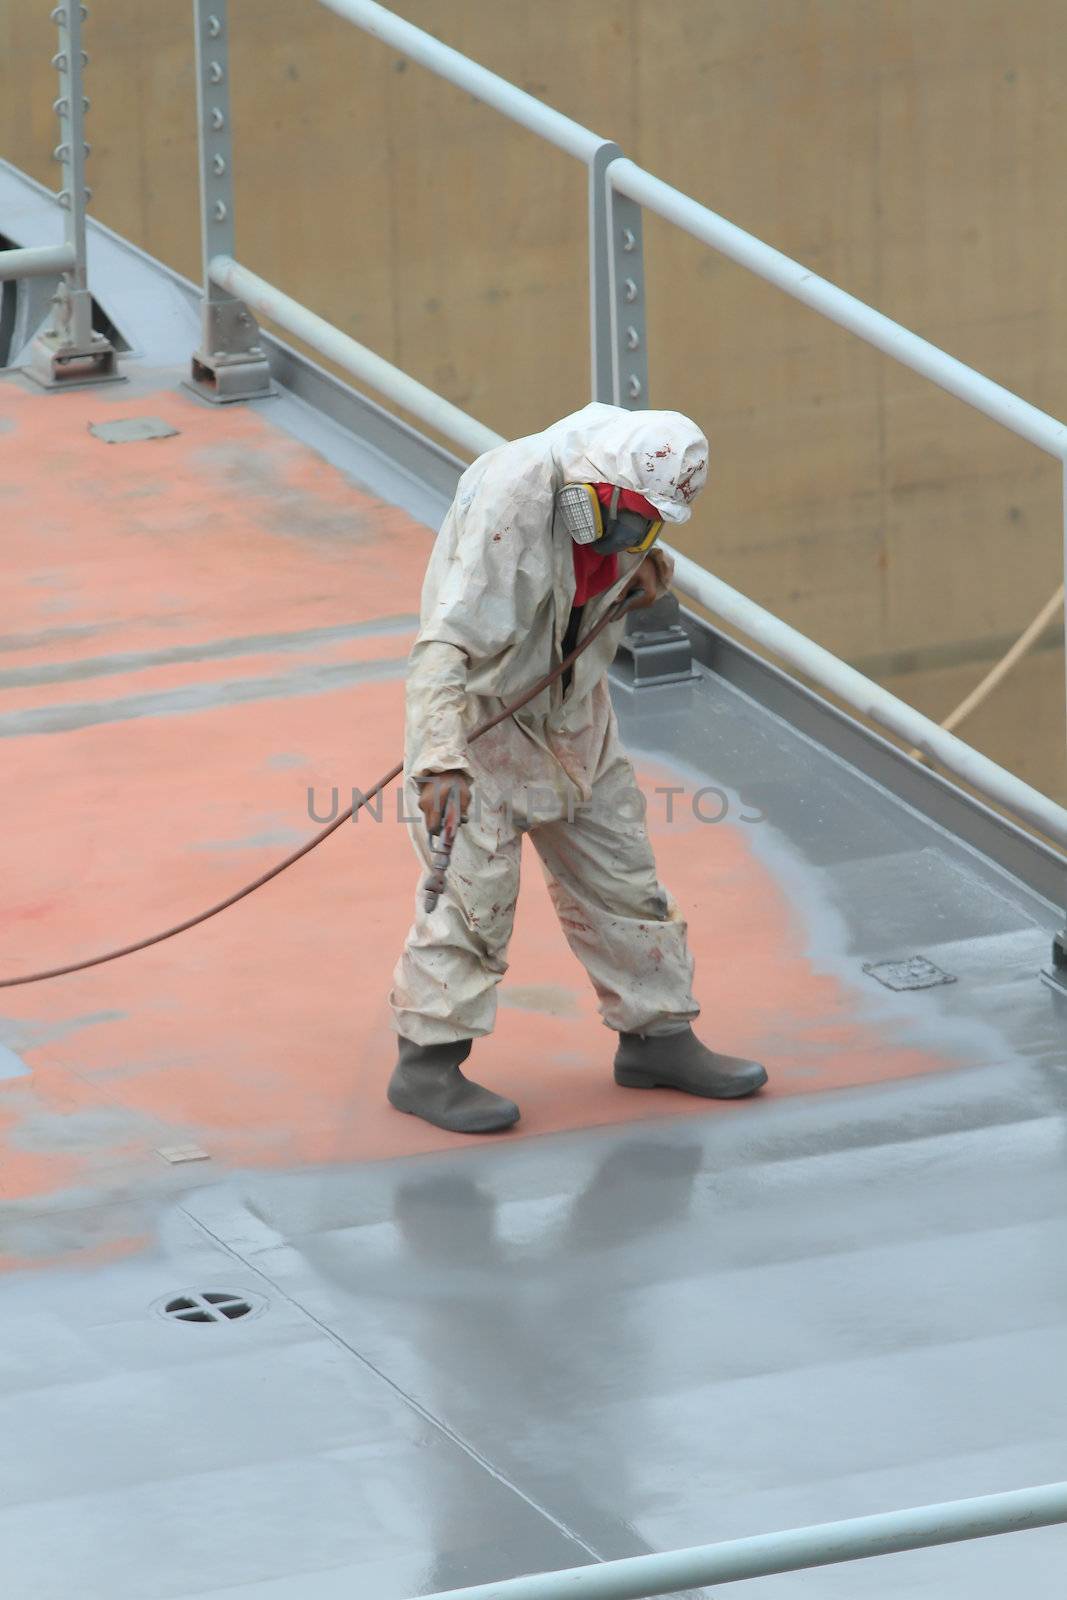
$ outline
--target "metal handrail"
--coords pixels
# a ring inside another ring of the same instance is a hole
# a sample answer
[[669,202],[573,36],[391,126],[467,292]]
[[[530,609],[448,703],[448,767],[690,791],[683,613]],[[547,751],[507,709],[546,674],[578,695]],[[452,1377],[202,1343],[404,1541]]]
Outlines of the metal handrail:
[[[811,271],[621,155],[606,166],[606,178],[613,189],[639,203],[935,383],[1059,459],[1067,455],[1067,426]],[[321,4],[534,133],[588,163],[608,141],[371,0],[320,0]]]
[[619,191],[834,322],[1056,458],[1067,456],[1067,426],[917,335],[623,157],[608,166],[609,181]]
[[27,247],[0,251],[0,282],[67,272],[74,268],[76,260],[75,250],[70,243],[60,245]]
[[931,1505],[714,1544],[592,1564],[435,1593],[422,1600],[580,1600],[645,1600],[654,1596],[974,1539],[1067,1523],[1067,1483],[1062,1483]]
[[[1067,851],[1067,810],[1008,772],[933,721],[722,581],[677,550],[663,543],[675,563],[675,581],[682,591],[767,651],[848,704],[880,728],[911,744],[993,801],[1014,811],[1023,821]],[[209,266],[211,281],[394,402],[476,455],[505,443],[504,438],[446,401],[230,257],[215,256]]]
[[[319,0],[338,15],[542,137],[587,162],[593,181],[664,218],[1061,461],[1067,459],[1067,426],[638,166],[609,142],[371,0]],[[947,772],[1010,811],[1063,848],[1067,848],[1067,810],[975,750],[686,557],[674,551],[679,588],[861,714],[939,763]],[[617,367],[624,328],[631,346],[644,340],[625,297],[627,284],[641,292],[636,278],[624,278],[628,264],[610,251],[600,296],[613,314],[612,338]],[[465,447],[483,425],[463,417],[454,431],[442,430]],[[434,426],[429,413],[401,399],[395,378],[384,392]],[[591,316],[594,323],[594,389],[598,364],[596,345],[597,285],[594,259]],[[616,376],[614,400],[641,399],[643,386],[626,397]],[[1067,565],[1067,469],[1064,482],[1065,569]],[[591,257],[595,249],[596,203],[591,206]],[[635,235],[631,216],[619,231]]]
[[858,671],[679,552],[672,550],[677,586],[719,618],[741,631],[742,635],[842,701],[877,726],[914,747],[965,784],[1006,809],[1067,853],[1067,813],[1066,809]]
[[210,260],[208,269],[210,280],[269,321],[274,322],[392,402],[415,415],[427,425],[455,441],[475,457],[504,442],[500,436],[268,282],[227,255],[217,255]]
[[591,161],[597,149],[608,141],[412,24],[370,0],[320,0],[326,6],[351,23],[545,139],[585,162]]
[[[877,726],[912,745],[1067,851],[1067,811],[933,721],[734,589],[682,553],[664,544],[675,563],[675,581],[681,590],[764,649],[857,710]],[[209,263],[210,280],[371,387],[476,455],[505,443],[504,438],[434,393],[230,257],[216,255]]]
[[[587,164],[590,178],[590,316],[594,397],[620,404],[647,404],[642,229],[642,207],[655,212],[1064,463],[1064,548],[1067,568],[1067,426],[637,166],[614,145],[371,0],[319,0],[340,16]],[[260,347],[224,343],[234,325],[230,307],[249,306],[474,455],[502,441],[498,435],[238,263],[235,257],[226,80],[227,44],[226,0],[196,0],[200,68],[206,334],[193,370],[211,379],[209,350],[215,352],[219,398],[254,397],[270,379]],[[1067,850],[1067,811],[680,553],[674,552],[678,587],[815,684],[936,762],[944,771]],[[252,377],[243,396],[233,381],[242,350]]]

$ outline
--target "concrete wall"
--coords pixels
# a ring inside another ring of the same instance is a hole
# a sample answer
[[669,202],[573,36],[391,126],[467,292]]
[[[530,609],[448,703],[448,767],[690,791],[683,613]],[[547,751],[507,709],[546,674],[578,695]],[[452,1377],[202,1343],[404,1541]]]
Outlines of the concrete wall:
[[[394,9],[621,144],[639,162],[1053,413],[1067,416],[1067,376],[1059,353],[1067,318],[1067,192],[1060,153],[1067,124],[1067,37],[1056,0],[543,0],[400,0]],[[652,400],[693,413],[712,437],[716,479],[683,543],[725,578],[939,716],[947,712],[1059,582],[1062,561],[1058,470],[1047,458],[653,218],[648,221]],[[492,426],[511,434],[535,429],[587,399],[584,172],[575,163],[362,35],[310,0],[232,0],[240,257]],[[94,0],[88,25],[94,213],[190,275],[198,271],[191,6],[154,0]],[[54,36],[42,0],[0,0],[2,151],[19,166],[50,181]],[[1039,785],[1065,796],[1063,671],[1047,658],[965,733]]]

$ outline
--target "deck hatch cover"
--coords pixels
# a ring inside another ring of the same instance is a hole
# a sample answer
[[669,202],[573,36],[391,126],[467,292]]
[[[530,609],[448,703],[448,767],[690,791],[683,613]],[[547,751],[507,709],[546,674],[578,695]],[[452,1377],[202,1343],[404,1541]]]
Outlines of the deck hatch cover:
[[898,991],[923,989],[956,982],[957,978],[941,969],[924,957],[917,955],[898,960],[863,964],[863,970],[885,986]]

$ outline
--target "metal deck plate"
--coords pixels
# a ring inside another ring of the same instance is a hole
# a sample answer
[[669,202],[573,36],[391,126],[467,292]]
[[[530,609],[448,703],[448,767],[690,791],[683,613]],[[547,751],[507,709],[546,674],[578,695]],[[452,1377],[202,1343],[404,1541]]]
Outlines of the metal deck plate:
[[922,956],[913,956],[901,960],[876,963],[863,963],[863,970],[886,987],[898,991],[925,989],[957,981],[955,976],[944,971]]

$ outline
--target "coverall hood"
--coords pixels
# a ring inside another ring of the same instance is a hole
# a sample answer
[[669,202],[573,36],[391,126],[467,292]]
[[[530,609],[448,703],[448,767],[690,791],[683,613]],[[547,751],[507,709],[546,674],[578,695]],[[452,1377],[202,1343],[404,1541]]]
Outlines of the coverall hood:
[[544,431],[563,483],[609,483],[643,495],[667,523],[683,523],[691,516],[691,502],[707,482],[709,443],[696,424],[680,413],[664,410],[630,411],[595,401]]

